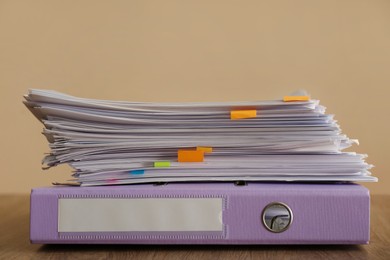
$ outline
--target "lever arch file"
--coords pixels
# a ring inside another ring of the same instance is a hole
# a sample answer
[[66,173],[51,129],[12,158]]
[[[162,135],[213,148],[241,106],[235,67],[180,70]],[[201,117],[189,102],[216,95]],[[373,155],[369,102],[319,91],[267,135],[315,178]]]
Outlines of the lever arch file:
[[30,237],[32,242],[47,244],[53,243],[118,244],[366,244],[369,240],[369,211],[370,203],[368,190],[362,186],[350,183],[340,184],[268,183],[251,183],[243,185],[236,185],[232,183],[170,183],[166,185],[141,184],[130,186],[74,187],[54,187],[33,189],[31,193],[31,214]]

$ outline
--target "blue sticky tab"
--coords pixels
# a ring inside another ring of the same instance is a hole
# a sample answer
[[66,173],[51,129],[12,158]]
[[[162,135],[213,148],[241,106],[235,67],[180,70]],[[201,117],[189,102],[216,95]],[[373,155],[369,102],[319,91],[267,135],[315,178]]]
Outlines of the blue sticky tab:
[[136,174],[136,175],[140,174],[144,174],[145,170],[133,170],[128,173],[132,174]]

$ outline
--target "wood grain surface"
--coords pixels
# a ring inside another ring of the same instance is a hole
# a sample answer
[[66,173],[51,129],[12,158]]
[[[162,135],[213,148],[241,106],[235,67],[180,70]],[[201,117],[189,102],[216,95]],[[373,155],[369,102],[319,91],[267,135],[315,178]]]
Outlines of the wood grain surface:
[[202,246],[176,245],[172,246],[160,245],[45,245],[29,244],[29,195],[0,195],[0,259],[128,259],[235,259],[381,259],[390,260],[390,196],[372,196],[371,221],[371,240],[369,245],[338,245],[282,246],[256,245],[244,246],[214,245]]

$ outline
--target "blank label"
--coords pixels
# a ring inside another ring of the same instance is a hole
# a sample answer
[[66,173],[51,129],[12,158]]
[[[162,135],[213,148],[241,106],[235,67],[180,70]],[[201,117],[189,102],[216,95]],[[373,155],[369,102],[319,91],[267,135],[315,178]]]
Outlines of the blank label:
[[221,218],[223,198],[103,198],[65,198],[58,201],[58,232],[102,232],[161,231],[222,231],[223,227]]

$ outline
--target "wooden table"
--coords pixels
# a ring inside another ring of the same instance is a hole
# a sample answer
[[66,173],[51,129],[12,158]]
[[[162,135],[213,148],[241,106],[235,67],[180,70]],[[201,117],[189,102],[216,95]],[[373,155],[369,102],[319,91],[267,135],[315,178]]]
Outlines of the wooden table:
[[158,258],[173,259],[271,259],[283,258],[290,259],[381,259],[390,260],[390,196],[372,196],[371,227],[371,241],[369,245],[311,246],[271,246],[267,245],[233,246],[210,245],[206,246],[195,246],[137,245],[37,245],[29,243],[29,195],[0,195],[0,259],[44,259],[48,258],[75,259],[106,259],[125,258],[154,259]]

